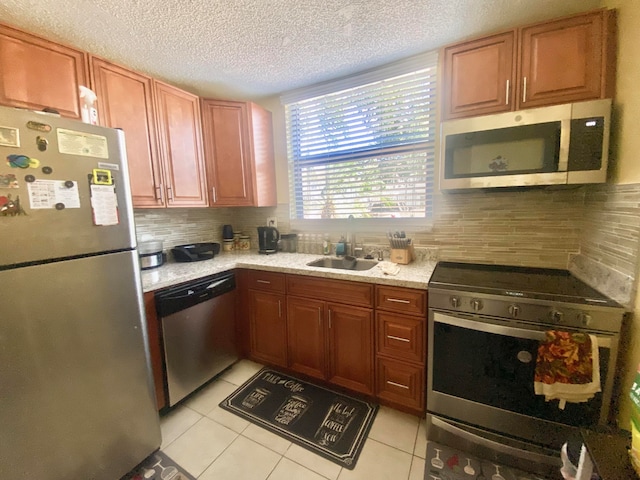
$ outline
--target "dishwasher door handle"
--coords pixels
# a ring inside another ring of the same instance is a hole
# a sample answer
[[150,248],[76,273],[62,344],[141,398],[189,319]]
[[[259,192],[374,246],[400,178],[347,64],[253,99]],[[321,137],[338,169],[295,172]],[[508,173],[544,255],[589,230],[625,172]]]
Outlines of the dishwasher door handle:
[[217,287],[227,282],[230,282],[232,278],[228,277],[214,282],[207,286],[206,289],[212,289]]

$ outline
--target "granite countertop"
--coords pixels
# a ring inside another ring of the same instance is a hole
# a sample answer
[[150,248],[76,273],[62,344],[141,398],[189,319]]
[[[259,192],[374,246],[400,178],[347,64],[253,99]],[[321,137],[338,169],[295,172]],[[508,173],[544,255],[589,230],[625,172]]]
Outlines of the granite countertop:
[[272,255],[263,255],[256,252],[246,252],[230,253],[224,252],[209,260],[184,263],[170,262],[160,267],[142,272],[143,291],[147,292],[160,289],[205,276],[237,268],[253,269],[305,275],[395,286],[426,289],[430,277],[436,265],[436,261],[424,261],[414,262],[408,265],[399,265],[401,271],[395,276],[385,275],[379,267],[375,266],[369,270],[361,271],[345,270],[307,266],[306,264],[322,256],[317,254],[285,253],[280,252]]

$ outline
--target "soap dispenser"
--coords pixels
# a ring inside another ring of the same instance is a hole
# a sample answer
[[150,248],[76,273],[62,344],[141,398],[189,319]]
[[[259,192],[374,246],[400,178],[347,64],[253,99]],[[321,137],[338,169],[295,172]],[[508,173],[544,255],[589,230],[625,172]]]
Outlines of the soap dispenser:
[[340,238],[340,239],[336,245],[336,255],[338,256],[345,255],[346,253],[346,241],[343,235]]

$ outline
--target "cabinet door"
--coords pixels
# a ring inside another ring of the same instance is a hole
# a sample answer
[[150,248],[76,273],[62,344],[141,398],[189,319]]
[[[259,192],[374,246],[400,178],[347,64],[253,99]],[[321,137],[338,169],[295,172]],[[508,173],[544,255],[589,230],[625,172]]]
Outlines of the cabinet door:
[[134,207],[164,207],[161,172],[158,156],[152,92],[152,81],[149,77],[130,71],[92,56],[91,63],[92,84],[98,98],[99,119],[102,125],[113,128],[121,128],[125,134],[127,155],[131,184],[132,197]]
[[158,411],[168,405],[164,388],[165,378],[161,339],[160,338],[160,328],[155,305],[155,296],[153,292],[148,292],[144,294],[144,301],[146,317],[147,335],[149,346],[151,365],[157,405]]
[[505,33],[444,48],[443,109],[443,120],[507,111],[512,109],[513,99],[513,79],[515,75],[515,52],[514,47],[515,31]]
[[521,43],[521,61],[519,65],[520,91],[518,98],[520,108],[531,107],[600,98],[603,75],[603,63],[604,43],[603,28],[606,24],[603,10],[587,14],[523,28],[520,33]]
[[158,128],[168,207],[207,207],[205,170],[202,147],[200,113],[198,97],[189,93],[168,85],[155,81],[155,87]]
[[212,206],[248,206],[253,205],[252,178],[247,109],[246,103],[205,100],[202,105],[203,109],[203,123],[205,142],[210,202]]
[[285,295],[277,294],[249,290],[250,314],[251,344],[251,356],[256,360],[265,362],[272,365],[287,366],[287,329]]
[[328,323],[327,334],[329,339],[328,343],[329,367],[328,380],[332,383],[366,394],[372,394],[374,378],[373,363],[373,315],[371,309],[362,308],[333,304],[327,304]]
[[287,300],[288,340],[289,367],[298,372],[320,379],[325,379],[325,353],[324,328],[325,302],[289,296]]
[[0,104],[34,110],[41,110],[47,107],[57,110],[62,116],[79,119],[81,115],[78,86],[88,86],[88,77],[87,58],[84,52],[51,42],[6,26],[0,25]]

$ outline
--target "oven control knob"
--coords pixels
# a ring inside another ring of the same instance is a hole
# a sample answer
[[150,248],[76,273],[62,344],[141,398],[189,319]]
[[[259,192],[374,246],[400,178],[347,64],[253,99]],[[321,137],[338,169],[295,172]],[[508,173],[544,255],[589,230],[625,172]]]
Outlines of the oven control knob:
[[450,301],[451,305],[455,308],[459,308],[460,304],[460,298],[455,296],[451,296],[453,297],[450,297]]
[[556,323],[558,323],[562,322],[564,314],[560,311],[556,310],[553,310],[549,312],[549,316],[550,320]]
[[474,311],[479,311],[483,308],[483,304],[481,300],[477,299],[473,299],[472,301],[471,299],[471,305]]
[[520,306],[517,305],[517,304],[513,304],[508,307],[508,311],[511,316],[515,318],[518,317],[518,316],[520,312]]
[[584,313],[582,312],[577,315],[577,318],[581,325],[585,327],[589,326],[591,322],[592,318],[590,314]]

